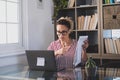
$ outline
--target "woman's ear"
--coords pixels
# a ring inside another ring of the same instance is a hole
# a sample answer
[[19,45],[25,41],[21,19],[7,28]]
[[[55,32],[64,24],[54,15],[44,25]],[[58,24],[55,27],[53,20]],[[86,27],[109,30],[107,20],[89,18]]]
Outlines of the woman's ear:
[[71,29],[70,28],[69,33],[71,33],[73,29]]

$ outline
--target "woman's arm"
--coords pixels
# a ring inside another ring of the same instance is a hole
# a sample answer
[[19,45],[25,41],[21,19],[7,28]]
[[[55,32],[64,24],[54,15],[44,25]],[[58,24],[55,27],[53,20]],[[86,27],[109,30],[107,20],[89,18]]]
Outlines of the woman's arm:
[[87,61],[88,58],[86,53],[86,49],[83,49],[82,52],[81,58],[83,63]]
[[66,53],[66,50],[67,52],[70,47],[71,46],[65,46],[67,47],[64,47],[56,51],[55,52],[55,56],[60,55],[62,55]]
[[85,40],[84,43],[85,44],[81,47],[83,47],[82,52],[82,56],[81,54],[82,58],[82,62],[86,62],[88,58],[86,53],[86,49],[87,49],[89,45],[88,40]]

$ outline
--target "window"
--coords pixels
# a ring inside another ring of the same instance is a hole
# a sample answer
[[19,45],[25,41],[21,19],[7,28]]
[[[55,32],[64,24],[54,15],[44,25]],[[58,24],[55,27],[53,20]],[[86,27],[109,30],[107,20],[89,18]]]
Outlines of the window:
[[0,54],[2,52],[6,52],[7,50],[7,52],[11,51],[13,52],[20,49],[21,47],[22,49],[22,28],[21,24],[22,26],[21,19],[21,15],[22,17],[21,12],[21,1],[19,0],[0,0],[0,52],[1,50]]

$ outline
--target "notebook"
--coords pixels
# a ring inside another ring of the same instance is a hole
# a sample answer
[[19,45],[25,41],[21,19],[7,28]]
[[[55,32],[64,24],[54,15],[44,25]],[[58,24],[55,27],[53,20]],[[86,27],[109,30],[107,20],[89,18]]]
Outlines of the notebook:
[[54,53],[54,51],[48,50],[26,50],[26,54],[29,67],[30,70],[34,70],[47,71],[57,71],[56,63]]

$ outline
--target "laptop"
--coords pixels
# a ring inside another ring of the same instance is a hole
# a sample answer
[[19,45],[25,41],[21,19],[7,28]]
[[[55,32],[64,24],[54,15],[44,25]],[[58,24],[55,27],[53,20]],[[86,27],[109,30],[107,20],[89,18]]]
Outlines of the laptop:
[[34,70],[47,71],[57,71],[56,62],[55,60],[54,51],[48,50],[26,50],[26,54],[28,62],[29,68],[30,70]]
[[56,78],[57,73],[52,71],[37,71],[29,70],[28,75],[28,77],[36,80],[36,79],[39,80],[58,80],[56,79],[57,77]]

